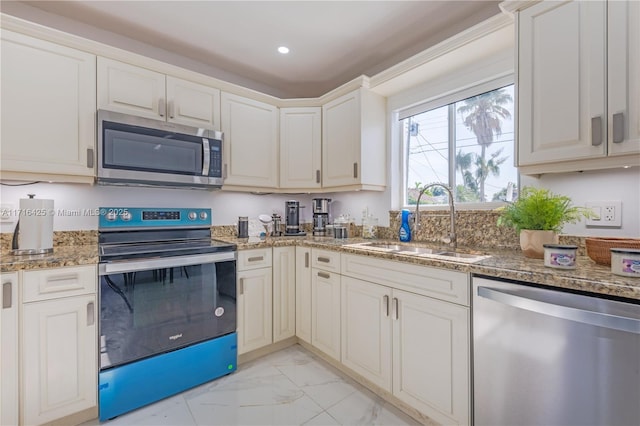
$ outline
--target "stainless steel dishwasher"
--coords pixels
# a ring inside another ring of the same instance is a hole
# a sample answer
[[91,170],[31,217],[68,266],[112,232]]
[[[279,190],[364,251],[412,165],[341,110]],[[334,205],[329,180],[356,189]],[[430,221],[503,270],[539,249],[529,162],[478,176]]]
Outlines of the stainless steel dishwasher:
[[482,278],[473,277],[473,401],[475,425],[581,425],[640,425],[640,304],[619,301]]

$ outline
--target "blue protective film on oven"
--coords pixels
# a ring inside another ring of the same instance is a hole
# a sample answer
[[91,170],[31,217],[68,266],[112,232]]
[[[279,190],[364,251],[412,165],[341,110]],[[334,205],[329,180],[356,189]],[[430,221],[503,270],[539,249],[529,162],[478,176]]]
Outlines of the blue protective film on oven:
[[237,333],[233,333],[181,349],[103,371],[99,375],[99,421],[104,421],[220,377],[236,371],[237,365]]

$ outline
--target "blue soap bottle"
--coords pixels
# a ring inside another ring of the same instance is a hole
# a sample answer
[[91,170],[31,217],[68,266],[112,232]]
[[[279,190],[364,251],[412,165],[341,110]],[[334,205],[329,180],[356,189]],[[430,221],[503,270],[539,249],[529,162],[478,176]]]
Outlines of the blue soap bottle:
[[411,242],[411,228],[409,222],[411,212],[404,208],[401,212],[401,225],[399,229],[399,240],[403,242]]

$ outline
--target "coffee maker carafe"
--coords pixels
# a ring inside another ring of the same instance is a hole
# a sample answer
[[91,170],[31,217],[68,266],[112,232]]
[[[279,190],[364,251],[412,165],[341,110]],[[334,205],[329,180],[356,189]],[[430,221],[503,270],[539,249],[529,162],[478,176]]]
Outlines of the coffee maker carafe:
[[313,210],[313,235],[318,236],[326,236],[326,226],[329,222],[329,204],[332,200],[328,198],[312,198]]
[[305,206],[300,206],[298,201],[293,200],[285,201],[285,235],[293,236],[291,235],[302,236],[307,234],[300,230],[299,219],[299,209]]

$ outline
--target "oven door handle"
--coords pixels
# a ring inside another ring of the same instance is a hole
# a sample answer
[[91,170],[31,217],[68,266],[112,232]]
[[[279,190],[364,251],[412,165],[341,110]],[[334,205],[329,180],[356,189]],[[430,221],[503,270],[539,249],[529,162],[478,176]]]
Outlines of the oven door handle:
[[236,256],[236,252],[225,252],[221,253],[213,253],[197,255],[158,258],[130,261],[122,261],[107,263],[103,263],[99,264],[99,276],[114,274],[166,268],[212,263],[235,260]]

